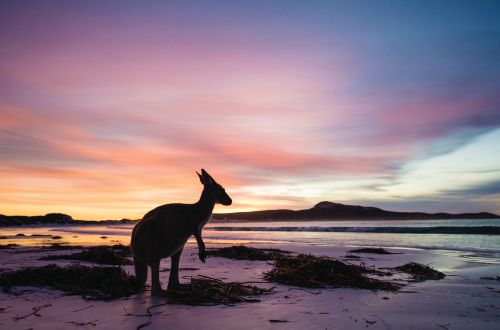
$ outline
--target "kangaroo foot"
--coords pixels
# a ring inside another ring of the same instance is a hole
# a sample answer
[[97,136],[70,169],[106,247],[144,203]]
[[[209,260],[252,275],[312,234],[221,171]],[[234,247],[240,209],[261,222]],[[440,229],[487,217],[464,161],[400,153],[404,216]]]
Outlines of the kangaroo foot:
[[189,284],[185,284],[175,283],[177,284],[168,285],[168,291],[188,291],[190,289],[190,285]]
[[167,294],[167,290],[164,290],[160,288],[158,289],[152,289],[151,291],[151,295],[154,296],[158,297],[165,296]]

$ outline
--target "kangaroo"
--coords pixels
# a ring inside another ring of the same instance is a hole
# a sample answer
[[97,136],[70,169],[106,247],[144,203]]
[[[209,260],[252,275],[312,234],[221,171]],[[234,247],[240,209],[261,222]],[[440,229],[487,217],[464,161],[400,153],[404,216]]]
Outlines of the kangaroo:
[[206,259],[205,245],[201,236],[202,228],[207,224],[211,217],[213,209],[216,203],[228,206],[232,204],[232,200],[221,185],[216,182],[203,168],[200,174],[196,172],[204,187],[198,202],[191,204],[166,204],[149,211],[140,222],[136,224],[132,232],[131,243],[136,277],[141,283],[145,284],[147,277],[147,267],[151,267],[152,285],[151,295],[158,296],[166,292],[162,290],[159,278],[159,267],[161,259],[171,257],[171,267],[167,290],[174,290],[180,288],[179,275],[179,260],[185,244],[191,235],[195,236],[199,252],[199,259],[204,263]]

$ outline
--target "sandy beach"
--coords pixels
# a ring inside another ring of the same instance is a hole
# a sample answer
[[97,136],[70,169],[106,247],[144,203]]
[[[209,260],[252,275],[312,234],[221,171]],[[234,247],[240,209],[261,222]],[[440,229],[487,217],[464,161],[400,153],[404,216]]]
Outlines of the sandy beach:
[[[375,291],[360,289],[306,289],[264,282],[262,275],[273,267],[268,261],[233,260],[220,257],[209,257],[205,265],[198,260],[196,245],[190,243],[186,246],[181,261],[181,281],[188,282],[191,276],[203,275],[226,281],[252,282],[261,287],[275,287],[275,293],[259,297],[260,302],[212,306],[190,306],[169,304],[162,298],[150,296],[149,288],[143,293],[107,302],[86,300],[78,296],[70,296],[55,290],[25,287],[15,287],[12,293],[0,293],[0,327],[7,329],[59,329],[63,328],[100,329],[118,328],[125,329],[136,329],[140,327],[150,329],[190,329],[194,328],[215,329],[497,329],[500,322],[500,281],[480,277],[497,277],[500,273],[500,265],[482,262],[478,259],[465,259],[460,253],[412,249],[388,249],[399,254],[384,255],[356,253],[360,258],[349,262],[378,268],[398,266],[411,261],[429,265],[447,275],[445,279],[415,283],[404,281],[405,286],[397,292]],[[48,264],[55,262],[38,260],[42,256],[65,253],[71,251],[40,251],[26,246],[0,250],[3,271]],[[273,244],[271,248],[279,248],[295,252],[327,256],[344,260],[350,247],[328,247],[300,245],[281,245]],[[162,263],[161,281],[165,287],[168,280],[170,261],[165,259]],[[56,260],[58,265],[71,264],[68,260]],[[126,271],[133,275],[133,266],[124,266]],[[264,244],[252,244],[256,247],[270,247]]]

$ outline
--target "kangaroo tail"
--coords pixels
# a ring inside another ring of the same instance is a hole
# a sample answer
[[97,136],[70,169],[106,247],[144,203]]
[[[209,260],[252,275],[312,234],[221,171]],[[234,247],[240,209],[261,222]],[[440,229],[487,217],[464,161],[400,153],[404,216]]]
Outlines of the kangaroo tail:
[[134,255],[133,259],[135,270],[135,274],[136,278],[141,284],[145,284],[147,279],[147,264],[142,261],[135,256]]

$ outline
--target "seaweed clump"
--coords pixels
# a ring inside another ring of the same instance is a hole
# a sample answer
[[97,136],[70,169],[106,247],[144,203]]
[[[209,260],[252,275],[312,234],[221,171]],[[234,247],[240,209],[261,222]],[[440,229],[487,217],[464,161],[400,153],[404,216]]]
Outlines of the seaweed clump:
[[83,246],[77,245],[69,245],[58,243],[53,243],[50,245],[41,247],[44,249],[51,250],[66,250],[75,249],[79,249],[83,248]]
[[65,259],[83,261],[96,263],[100,264],[117,265],[129,265],[133,264],[131,260],[126,257],[129,253],[124,249],[125,247],[121,245],[111,246],[112,247],[105,246],[101,246],[91,247],[84,250],[80,252],[64,255],[59,255],[47,256],[40,258],[43,260],[54,260]]
[[363,247],[365,248],[360,248],[348,251],[348,252],[355,253],[364,253],[381,254],[395,254],[382,248],[369,248]]
[[489,276],[485,277],[480,277],[480,279],[491,280],[493,280],[500,281],[500,276],[492,277]]
[[439,280],[445,278],[445,274],[441,272],[436,270],[429,266],[413,262],[411,262],[394,268],[392,268],[411,275],[412,275],[412,280],[416,282],[420,282],[428,280]]
[[255,248],[239,245],[227,247],[216,249],[211,249],[207,250],[207,255],[211,256],[215,256],[222,257],[239,260],[257,260],[262,261],[275,260],[282,257],[291,252],[277,249],[261,249]]
[[224,282],[218,279],[200,275],[191,279],[191,283],[183,285],[182,290],[167,291],[166,295],[170,303],[175,303],[189,305],[213,305],[224,304],[228,305],[237,303],[248,302],[259,302],[260,300],[251,297],[273,293],[273,289],[268,289],[236,282]]
[[91,267],[80,265],[73,265],[66,267],[60,267],[54,264],[41,267],[31,267],[3,273],[0,276],[0,284],[7,293],[11,287],[16,286],[48,287],[72,294],[80,295],[86,299],[99,300],[110,300],[129,296],[143,290],[143,285],[137,281],[134,276],[130,276],[122,269],[118,267]]
[[359,266],[348,264],[326,257],[320,257],[301,254],[296,256],[288,256],[277,259],[272,270],[264,274],[264,279],[274,282],[287,285],[312,288],[341,288],[350,287],[375,290],[381,290],[392,291],[396,290],[400,287],[392,283],[368,277],[365,273],[378,273],[375,271]]
[[14,247],[18,246],[20,245],[13,243],[9,243],[11,244],[6,244],[4,245],[0,244],[0,250],[5,249],[10,249]]

